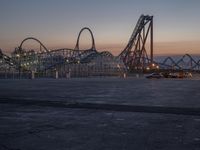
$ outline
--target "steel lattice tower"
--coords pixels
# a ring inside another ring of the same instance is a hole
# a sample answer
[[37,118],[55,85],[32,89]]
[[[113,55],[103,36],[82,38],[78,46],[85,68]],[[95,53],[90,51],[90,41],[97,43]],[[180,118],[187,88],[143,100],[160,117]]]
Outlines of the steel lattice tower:
[[[124,49],[120,54],[119,56],[123,61],[126,66],[130,71],[137,70],[143,70],[148,66],[150,66],[153,62],[153,16],[145,15],[141,15],[131,36],[129,41],[127,45]],[[147,40],[149,37],[150,41],[149,43],[147,41]],[[150,49],[148,53],[147,48],[149,48]],[[147,46],[147,44],[149,44],[151,45]]]

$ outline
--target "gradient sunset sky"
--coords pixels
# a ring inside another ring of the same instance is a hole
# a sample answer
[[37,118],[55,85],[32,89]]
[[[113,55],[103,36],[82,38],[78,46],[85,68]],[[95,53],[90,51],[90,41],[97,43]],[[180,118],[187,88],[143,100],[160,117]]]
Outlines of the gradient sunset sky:
[[[117,55],[126,45],[130,37],[138,19],[141,14],[154,15],[154,46],[155,54],[183,54],[187,53],[192,54],[200,54],[200,0],[0,0],[0,48],[5,52],[11,52],[14,48],[18,46],[23,39],[30,36],[35,37],[42,41],[43,44],[50,49],[65,48],[74,48],[77,36],[82,27],[89,27],[93,32],[95,39],[97,50],[108,50]],[[91,43],[89,33],[85,31],[80,38],[80,46],[82,49],[90,47]],[[29,42],[25,45],[29,47],[37,45],[35,42]]]

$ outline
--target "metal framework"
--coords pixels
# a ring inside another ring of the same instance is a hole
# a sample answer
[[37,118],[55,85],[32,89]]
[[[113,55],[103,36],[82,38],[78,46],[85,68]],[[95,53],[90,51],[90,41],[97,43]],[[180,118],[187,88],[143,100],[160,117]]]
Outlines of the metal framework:
[[[119,56],[123,61],[126,66],[131,70],[144,70],[148,65],[152,64],[153,60],[153,16],[145,15],[141,15],[131,36],[129,41],[127,45],[124,49],[119,55]],[[148,56],[147,49],[147,41],[149,34],[150,36],[150,57]]]
[[[75,67],[75,68],[81,64],[85,64],[90,66],[93,68],[97,68],[94,70],[98,71],[99,69],[102,70],[102,66],[101,68],[95,67],[95,64],[104,64],[105,66],[109,66],[112,68],[117,68],[118,64],[122,63],[116,59],[115,58],[111,53],[106,51],[100,52],[96,50],[94,37],[92,32],[88,27],[84,27],[79,32],[75,48],[73,49],[66,48],[60,49],[50,50],[39,40],[37,38],[31,37],[26,38],[21,42],[19,47],[15,49],[11,56],[10,61],[12,59],[16,67],[19,72],[19,77],[24,71],[35,72],[44,72],[54,70],[59,70],[57,69],[62,68],[69,71],[69,70]],[[90,49],[85,50],[81,50],[79,47],[79,42],[81,34],[84,30],[88,30],[91,35],[92,45]],[[28,50],[23,47],[25,42],[30,40],[35,41],[40,44],[38,45],[40,46],[39,51],[33,50]],[[69,65],[74,67],[69,69]],[[101,60],[105,60],[102,63]],[[110,64],[109,62],[110,60],[111,62]],[[113,65],[113,67],[110,66]],[[99,62],[94,62],[97,61]],[[67,65],[67,70],[66,68]],[[63,72],[62,70],[60,71]]]
[[[41,41],[36,38],[32,37],[25,38],[10,56],[5,55],[0,49],[0,70],[5,70],[11,68],[19,71],[19,74],[26,71],[33,72],[43,72],[61,69],[61,73],[63,70],[68,72],[74,68],[75,72],[85,72],[85,70],[93,71],[101,72],[106,69],[107,74],[110,70],[114,71],[119,70],[127,71],[144,70],[148,67],[149,68],[156,64],[160,69],[169,70],[173,69],[178,70],[183,70],[200,71],[200,60],[195,59],[188,54],[185,55],[179,59],[173,59],[172,57],[168,57],[161,62],[155,62],[153,55],[153,16],[145,15],[141,15],[131,36],[128,43],[119,55],[115,57],[111,53],[107,51],[99,52],[96,49],[94,36],[91,30],[87,27],[82,28],[79,32],[75,47],[74,49],[65,48],[61,49],[49,50]],[[79,42],[81,33],[86,30],[90,33],[92,42],[91,48],[86,50],[81,50],[79,46]],[[39,43],[39,51],[33,50],[28,50],[24,48],[24,43],[30,40]],[[79,68],[79,70],[76,69]]]
[[183,70],[196,71],[200,71],[200,59],[194,59],[191,55],[187,54],[186,54],[179,58],[175,58],[177,59],[170,57],[168,57],[163,60],[163,62],[159,62],[156,64],[159,64],[160,68],[166,70],[168,69],[173,70]]
[[40,52],[42,52],[42,48],[45,50],[43,51],[48,53],[49,51],[44,45],[41,41],[33,37],[27,37],[29,38],[25,38],[21,43],[19,47],[19,50],[22,50],[22,47],[25,42],[29,40],[33,40],[39,43],[40,45]]
[[3,67],[7,66],[7,67],[11,68],[10,67],[16,68],[17,66],[17,62],[16,62],[10,57],[3,53],[1,49],[0,50],[0,68]]
[[73,49],[77,50],[81,50],[79,48],[79,43],[80,37],[82,33],[84,30],[88,30],[91,36],[92,41],[92,45],[90,49],[91,50],[95,50],[96,52],[95,42],[94,37],[92,31],[87,27],[83,27],[85,28],[82,28],[78,35],[78,36],[75,48]]

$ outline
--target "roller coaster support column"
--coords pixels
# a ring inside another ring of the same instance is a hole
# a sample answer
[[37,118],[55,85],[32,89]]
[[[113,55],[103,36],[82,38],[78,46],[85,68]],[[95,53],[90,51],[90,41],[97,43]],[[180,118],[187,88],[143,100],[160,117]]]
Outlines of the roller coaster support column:
[[18,67],[19,71],[19,79],[21,79],[21,70],[22,72],[21,63],[21,48],[19,48],[19,54],[17,55],[18,59],[18,65],[19,69]]
[[150,55],[150,60],[152,65],[153,63],[153,18],[151,21],[151,36],[150,41],[151,39],[150,43],[151,42]]
[[55,79],[58,79],[59,78],[58,74],[58,70],[56,68],[55,73]]
[[[127,68],[129,68],[130,71],[144,71],[148,65],[153,64],[153,16],[145,15],[141,15],[135,27],[127,45],[124,49],[120,54],[119,56],[123,61]],[[147,43],[148,39],[150,39],[149,42],[148,41]],[[147,53],[147,49],[148,47],[148,52]]]
[[35,79],[35,71],[31,71],[31,79]]

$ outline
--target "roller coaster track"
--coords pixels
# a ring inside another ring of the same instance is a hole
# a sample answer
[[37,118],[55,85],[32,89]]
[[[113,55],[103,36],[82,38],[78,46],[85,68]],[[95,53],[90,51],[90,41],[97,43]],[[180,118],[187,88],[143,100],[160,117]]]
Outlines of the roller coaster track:
[[184,70],[196,71],[200,71],[200,60],[195,60],[191,55],[187,54],[186,54],[181,57],[177,59],[172,59],[174,58],[170,57],[165,58],[163,62],[159,62],[158,64],[160,65],[161,69],[169,69]]
[[48,54],[49,50],[45,47],[47,46],[43,46],[45,45],[39,40],[33,37],[27,37],[29,38],[25,38],[21,43],[19,47],[19,50],[22,50],[23,45],[26,41],[31,40],[33,40],[39,43],[40,45],[40,52],[42,52],[41,46],[43,49],[44,47],[45,52],[47,52]]
[[[14,51],[16,57],[17,56],[18,56],[16,63],[20,67],[24,70],[24,64],[26,68],[27,66],[25,65],[32,63],[31,61],[37,62],[43,65],[43,68],[39,67],[39,71],[46,70],[56,68],[56,66],[66,63],[69,64],[84,63],[88,62],[87,63],[91,61],[98,56],[106,56],[114,58],[114,56],[110,53],[105,51],[103,52],[97,52],[95,45],[95,42],[94,37],[92,31],[87,27],[83,27],[80,31],[78,35],[77,41],[74,49],[64,48],[60,49],[50,50],[39,40],[37,38],[31,37],[26,38],[21,42],[19,47]],[[86,50],[80,50],[79,44],[81,33],[86,30],[88,30],[91,36],[92,44],[91,48]],[[38,52],[34,51],[26,51],[23,47],[25,42],[30,40],[35,41],[40,44],[40,49]]]
[[[194,59],[193,57],[188,54],[185,55],[179,59],[173,59],[172,57],[168,57],[161,62],[155,62],[153,59],[153,16],[145,15],[141,15],[137,22],[135,27],[129,40],[126,46],[119,55],[115,57],[111,53],[107,51],[99,52],[96,49],[94,36],[91,30],[87,27],[82,28],[79,32],[75,47],[74,49],[66,48],[51,50],[48,49],[41,41],[36,38],[32,37],[25,38],[20,44],[18,48],[14,51],[15,57],[10,57],[2,53],[0,49],[0,57],[1,65],[6,64],[11,67],[18,68],[24,67],[23,65],[31,64],[32,66],[36,66],[43,65],[43,69],[39,67],[39,70],[43,70],[56,68],[57,65],[66,64],[87,63],[93,61],[97,57],[106,57],[114,59],[123,61],[124,65],[129,69],[129,71],[137,69],[146,69],[146,67],[154,63],[159,65],[161,69],[194,70],[200,70],[200,59],[198,60]],[[84,30],[87,30],[91,36],[92,43],[90,48],[86,50],[81,50],[79,45],[80,37]],[[28,51],[24,49],[24,43],[30,40],[39,43],[40,47],[38,52],[34,50],[32,51]],[[150,40],[150,46],[147,46],[148,43],[147,40]],[[150,47],[148,52],[147,49],[148,47]]]
[[1,49],[0,50],[0,66],[3,65],[8,65],[8,67],[18,68],[18,66],[17,62],[16,62],[10,57],[3,53]]
[[[148,65],[153,62],[153,16],[145,15],[141,15],[137,23],[131,36],[127,45],[124,49],[119,55],[118,57],[123,60],[124,64],[132,70],[137,69],[145,69],[147,65]],[[148,57],[146,47],[147,39],[149,35],[150,32],[150,58]],[[146,29],[147,26],[147,31]]]
[[[161,67],[162,66],[167,67],[169,68],[176,67],[179,69],[181,69],[180,66],[178,66],[176,62],[170,57],[168,57],[164,59],[164,61],[159,63]],[[167,63],[168,62],[170,63]]]
[[[68,48],[63,49],[59,49],[50,51],[50,54],[51,52],[54,57],[56,55],[54,54],[62,55],[63,57],[64,60],[62,61],[61,61],[57,63],[56,64],[57,65],[64,63],[64,61],[65,60],[66,61],[67,59],[67,62],[72,64],[75,63],[79,62],[82,63],[87,63],[91,61],[95,58],[99,56],[106,56],[114,58],[114,57],[111,53],[106,51],[100,52],[99,53],[96,49],[95,43],[94,36],[92,32],[88,27],[85,27],[81,29],[78,35],[77,41],[74,49],[66,49]],[[80,50],[79,44],[80,38],[81,35],[83,31],[88,30],[91,36],[92,44],[90,49],[84,50]],[[54,65],[55,67],[55,63]]]
[[91,50],[95,50],[96,52],[96,49],[94,37],[92,31],[87,27],[83,27],[85,28],[82,28],[78,35],[78,36],[75,48],[73,49],[77,50],[81,50],[79,48],[79,43],[80,37],[82,33],[84,30],[88,30],[91,36],[92,40],[92,45],[90,49]]

